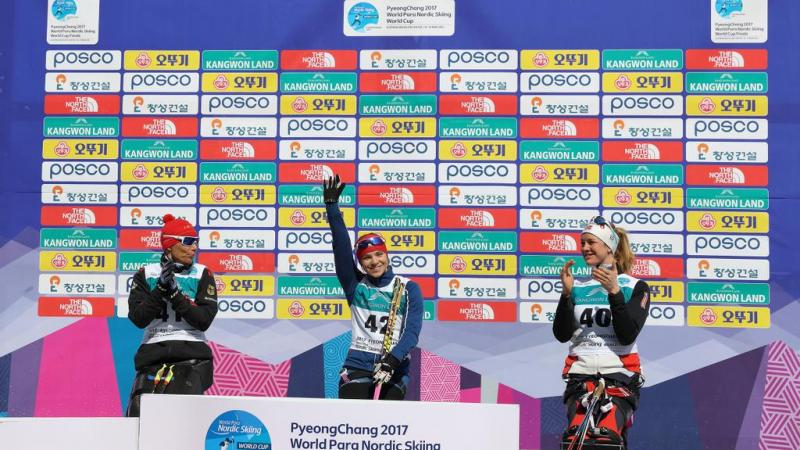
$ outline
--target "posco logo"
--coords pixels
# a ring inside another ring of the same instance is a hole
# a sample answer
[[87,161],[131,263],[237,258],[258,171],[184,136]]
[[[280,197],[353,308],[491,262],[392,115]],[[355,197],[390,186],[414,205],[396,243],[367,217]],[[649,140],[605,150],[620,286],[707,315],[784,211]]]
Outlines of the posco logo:
[[193,204],[196,199],[196,188],[192,185],[122,185],[122,197],[124,203],[160,203],[163,201],[174,203],[187,203],[179,200],[190,200]]
[[111,177],[116,177],[116,171],[117,167],[116,163],[72,162],[57,162],[53,163],[48,163],[43,165],[43,180],[72,180],[76,181],[81,180],[107,180]]
[[290,136],[294,134],[300,134],[300,132],[321,132],[319,131],[344,133],[352,130],[351,122],[346,119],[320,118],[297,118],[293,118],[286,121],[285,135]]
[[445,164],[445,177],[446,181],[459,180],[466,182],[481,182],[475,178],[490,177],[505,178],[513,175],[516,179],[516,173],[512,173],[512,169],[508,165],[500,164]]
[[[768,237],[764,236],[710,235],[690,235],[686,237],[688,241],[689,254],[696,255],[741,256],[768,256],[769,252],[769,242]],[[734,254],[737,251],[743,252],[738,255]]]
[[582,73],[578,73],[574,74],[531,74],[528,79],[528,88],[533,89],[537,87],[586,87],[591,86],[593,82],[593,78],[590,74]]
[[117,56],[114,52],[106,51],[54,51],[48,53],[50,63],[48,69],[56,69],[62,66],[67,65],[71,66],[76,65],[96,65],[100,64],[105,65],[111,65],[117,62]]
[[404,155],[411,156],[426,155],[429,150],[429,141],[370,141],[366,143],[366,153],[367,157],[374,155]]
[[503,65],[507,68],[517,68],[517,51],[495,50],[442,50],[442,68],[458,68],[462,69],[475,68],[487,68],[491,67],[502,68],[497,66]]
[[129,81],[129,86],[134,89],[138,87],[189,87],[196,83],[196,78],[189,74],[183,73],[185,74],[126,74],[126,81]]

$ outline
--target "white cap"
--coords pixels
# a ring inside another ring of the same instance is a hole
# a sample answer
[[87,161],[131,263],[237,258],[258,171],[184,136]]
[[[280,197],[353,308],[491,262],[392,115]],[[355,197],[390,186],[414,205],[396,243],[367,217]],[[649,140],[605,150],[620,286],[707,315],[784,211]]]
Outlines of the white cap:
[[592,217],[582,232],[592,234],[598,238],[610,248],[612,253],[616,252],[619,242],[619,235],[611,228],[611,223],[607,221],[601,216]]

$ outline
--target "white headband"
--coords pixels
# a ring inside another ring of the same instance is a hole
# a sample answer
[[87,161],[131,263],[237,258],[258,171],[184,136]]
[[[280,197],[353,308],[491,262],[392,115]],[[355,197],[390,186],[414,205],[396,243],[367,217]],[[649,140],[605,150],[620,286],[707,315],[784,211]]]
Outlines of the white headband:
[[[597,237],[610,248],[612,253],[616,252],[619,242],[619,237],[615,231],[611,227],[610,222],[605,221],[601,216],[591,218],[582,233],[588,233]],[[595,223],[598,217],[605,223],[601,224]]]

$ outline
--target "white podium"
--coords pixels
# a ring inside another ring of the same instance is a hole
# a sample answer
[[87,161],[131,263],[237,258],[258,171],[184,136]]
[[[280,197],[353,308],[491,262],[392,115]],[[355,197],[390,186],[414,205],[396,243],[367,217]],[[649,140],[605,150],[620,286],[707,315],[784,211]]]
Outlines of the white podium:
[[139,435],[139,450],[169,449],[174,450],[288,450],[292,449],[359,450],[519,450],[519,413],[517,405],[320,399],[146,395],[142,397]]
[[138,450],[138,436],[139,420],[134,418],[0,418],[0,449],[48,450]]

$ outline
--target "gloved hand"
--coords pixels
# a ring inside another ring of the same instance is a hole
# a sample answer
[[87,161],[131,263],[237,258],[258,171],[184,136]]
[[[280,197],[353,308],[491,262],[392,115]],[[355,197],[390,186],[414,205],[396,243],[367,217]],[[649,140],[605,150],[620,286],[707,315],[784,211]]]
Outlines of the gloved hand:
[[327,180],[323,181],[323,196],[325,204],[338,203],[340,196],[346,185],[345,183],[341,183],[338,173],[335,177],[329,177]]
[[175,263],[170,258],[166,258],[166,254],[161,257],[161,266],[162,268],[161,273],[157,282],[157,287],[162,294],[168,299],[173,297],[178,291],[178,286],[174,276],[175,268]]
[[388,383],[392,377],[394,372],[400,364],[399,360],[391,354],[387,354],[377,365],[376,363],[373,373],[373,379],[375,383]]

